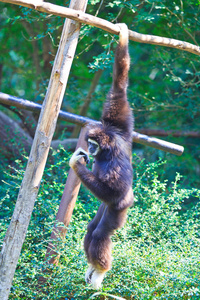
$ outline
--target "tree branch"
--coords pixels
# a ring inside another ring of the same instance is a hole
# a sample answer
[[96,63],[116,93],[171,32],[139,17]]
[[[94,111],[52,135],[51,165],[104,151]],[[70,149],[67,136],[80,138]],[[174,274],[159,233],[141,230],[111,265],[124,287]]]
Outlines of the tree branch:
[[[4,113],[0,111],[0,139],[1,143],[0,148],[0,154],[4,156],[9,159],[16,158],[16,157],[22,159],[20,160],[24,160],[24,149],[26,153],[30,152],[31,146],[33,142],[32,138],[19,124]],[[51,143],[51,147],[54,149],[58,149],[61,144],[65,149],[69,151],[73,151],[76,147],[78,139],[76,138],[67,138],[69,139],[59,140],[53,140]]]
[[[31,8],[42,12],[59,16],[75,20],[79,22],[97,27],[113,34],[119,35],[119,28],[117,24],[114,24],[108,21],[85,13],[81,11],[77,11],[73,9],[68,8],[56,5],[40,0],[0,0],[0,2],[14,4],[23,6]],[[129,39],[136,42],[151,44],[169,47],[174,48],[192,53],[200,56],[200,47],[187,42],[169,38],[137,33],[137,32],[129,30]]]
[[138,129],[138,131],[139,133],[148,135],[153,136],[153,135],[157,136],[161,136],[166,137],[166,136],[181,137],[186,137],[199,138],[200,136],[200,132],[196,131],[188,131],[170,130],[154,129],[140,128],[142,129]]
[[0,136],[1,144],[0,149],[1,147],[1,154],[8,158],[12,157],[18,157],[23,158],[23,148],[26,152],[30,151],[31,143],[32,145],[33,140],[19,125],[18,123],[2,112],[0,112]]
[[[161,140],[153,137],[149,137],[146,135],[141,134],[134,131],[133,132],[133,142],[139,143],[148,146],[168,152],[179,156],[183,154],[184,149],[183,147],[172,143]],[[9,94],[0,93],[0,103],[2,103],[8,105],[12,105],[21,108],[33,111],[40,111],[41,109],[41,105],[32,102],[27,100],[22,99],[8,95]],[[59,118],[68,122],[74,123],[83,126],[90,123],[94,123],[98,121],[90,119],[86,117],[79,116],[71,113],[65,112],[61,110],[59,113]]]

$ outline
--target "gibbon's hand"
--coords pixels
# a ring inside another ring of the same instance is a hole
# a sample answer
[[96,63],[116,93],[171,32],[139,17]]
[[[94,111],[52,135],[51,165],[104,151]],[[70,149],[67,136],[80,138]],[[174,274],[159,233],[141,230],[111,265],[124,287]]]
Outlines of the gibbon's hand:
[[119,23],[115,24],[118,25],[120,29],[119,38],[119,43],[123,45],[127,45],[128,43],[129,37],[128,28],[126,24],[124,23]]
[[79,159],[83,157],[86,163],[88,164],[90,160],[89,157],[88,153],[84,150],[82,148],[78,148],[74,153],[71,158],[69,162],[70,167],[73,168],[76,163]]

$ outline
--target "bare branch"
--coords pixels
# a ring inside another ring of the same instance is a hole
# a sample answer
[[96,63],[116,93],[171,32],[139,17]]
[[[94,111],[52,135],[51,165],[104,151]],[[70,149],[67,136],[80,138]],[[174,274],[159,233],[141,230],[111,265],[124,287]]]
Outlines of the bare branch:
[[165,136],[182,137],[186,137],[199,138],[200,136],[200,132],[198,131],[188,131],[170,130],[154,129],[140,128],[142,129],[138,129],[138,132],[142,134],[150,135],[150,136],[154,135],[156,136],[160,136],[167,137]]
[[[134,131],[133,134],[133,142],[139,143],[148,146],[168,152],[179,156],[183,154],[184,148],[181,146],[158,139],[153,137],[149,137],[146,135],[141,134]],[[33,102],[15,97],[2,93],[0,93],[0,103],[2,103],[8,105],[12,105],[21,108],[33,111],[40,111],[41,107],[41,105],[33,103]],[[59,116],[60,119],[83,126],[89,123],[93,123],[98,121],[90,119],[86,117],[80,116],[70,113],[62,111],[60,111]]]
[[[103,19],[87,14],[81,11],[77,11],[72,9],[56,5],[46,2],[39,0],[31,0],[33,1],[27,0],[0,0],[0,2],[9,3],[13,4],[20,5],[46,13],[55,15],[75,20],[79,22],[94,26],[104,30],[113,34],[119,35],[119,26]],[[151,44],[169,47],[174,48],[192,53],[200,56],[200,47],[187,42],[169,38],[137,33],[137,32],[129,30],[129,39],[136,42]]]
[[2,112],[0,110],[0,130],[1,150],[1,154],[8,158],[15,157],[19,157],[17,158],[23,159],[23,149],[27,152],[29,151],[33,140],[19,125],[18,123]]
[[152,137],[138,133],[134,131],[133,132],[133,141],[141,144],[150,146],[154,148],[174,154],[179,156],[182,155],[183,151],[184,151],[184,147],[168,142]]
[[[20,127],[18,123],[2,112],[0,110],[0,139],[1,143],[0,148],[0,153],[9,159],[14,158],[19,158],[24,161],[24,158],[25,152],[28,153],[30,152],[31,146],[33,142],[32,138],[24,129]],[[76,138],[67,138],[69,139],[59,140],[53,140],[51,143],[51,147],[54,149],[58,149],[61,144],[65,149],[69,151],[73,151],[76,147],[78,139]]]

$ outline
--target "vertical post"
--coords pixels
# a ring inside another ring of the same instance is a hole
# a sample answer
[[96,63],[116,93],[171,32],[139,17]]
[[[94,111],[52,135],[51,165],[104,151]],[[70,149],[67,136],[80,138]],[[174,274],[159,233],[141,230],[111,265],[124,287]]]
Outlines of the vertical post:
[[[48,88],[41,112],[29,158],[24,176],[18,196],[16,204],[12,218],[4,240],[0,256],[0,300],[8,300],[9,293],[17,264],[25,237],[34,205],[38,192],[40,184],[47,158],[52,138],[55,130],[57,119],[62,101],[77,44],[81,24],[75,21],[70,20],[66,20],[64,26],[58,51],[55,60]],[[70,7],[71,8],[84,11],[87,5],[87,0],[71,0]]]
[[[67,179],[63,194],[61,200],[60,204],[56,218],[56,221],[59,222],[63,223],[66,227],[59,226],[54,226],[51,236],[51,240],[56,240],[61,237],[64,238],[68,229],[65,228],[69,225],[75,204],[79,191],[81,183],[80,179],[76,176],[75,172],[70,168]],[[58,264],[59,258],[60,256],[56,250],[56,246],[52,245],[54,244],[50,242],[47,249],[46,258],[52,256],[49,262],[53,264]],[[87,145],[85,139],[85,134],[87,129],[84,126],[81,130],[76,148],[77,150],[80,146],[82,149],[87,150]]]

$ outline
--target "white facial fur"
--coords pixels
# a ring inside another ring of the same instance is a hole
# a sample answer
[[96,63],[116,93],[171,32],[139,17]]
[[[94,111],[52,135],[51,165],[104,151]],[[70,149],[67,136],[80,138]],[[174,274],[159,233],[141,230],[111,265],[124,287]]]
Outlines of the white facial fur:
[[90,151],[90,147],[88,147],[89,153],[93,156],[97,155],[97,154],[99,151],[99,145],[95,140],[88,138],[88,142],[95,145],[97,147],[95,151],[96,152],[91,153]]

